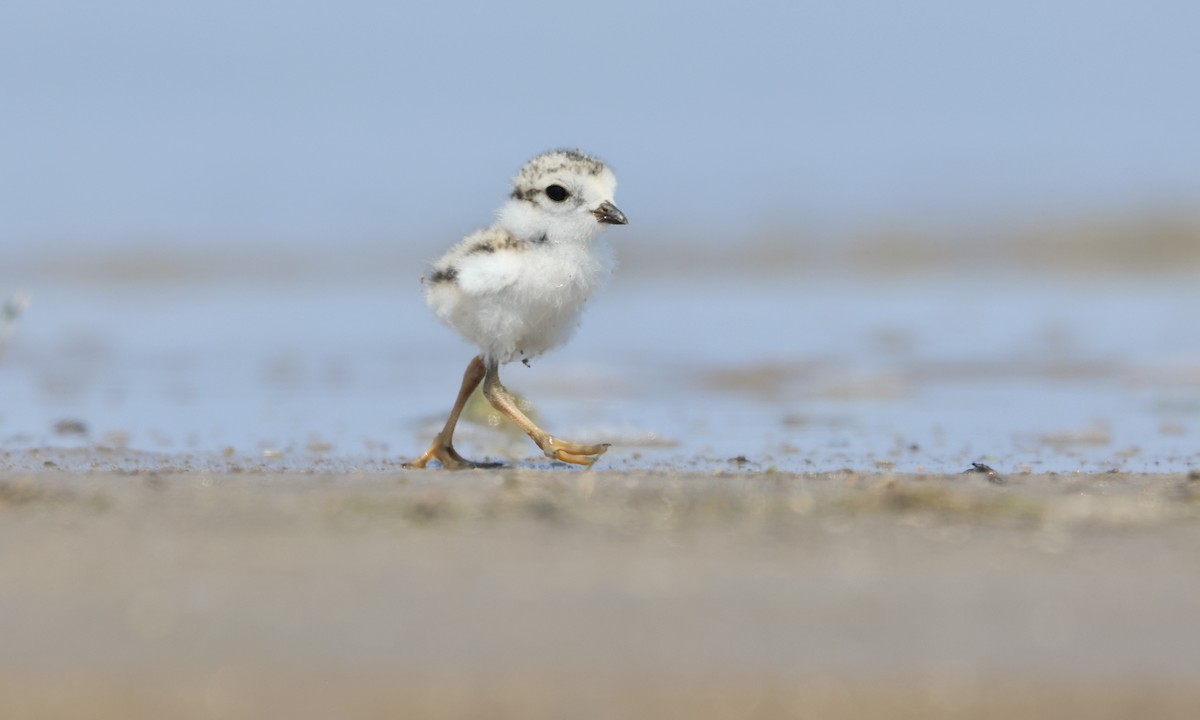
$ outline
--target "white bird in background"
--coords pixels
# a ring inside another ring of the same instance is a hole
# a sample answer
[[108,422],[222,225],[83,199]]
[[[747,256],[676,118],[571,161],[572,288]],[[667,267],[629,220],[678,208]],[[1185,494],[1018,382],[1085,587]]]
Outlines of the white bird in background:
[[472,359],[465,372],[460,391],[443,428],[425,453],[408,465],[422,468],[435,459],[448,469],[495,467],[500,463],[477,463],[465,459],[453,448],[452,437],[459,416],[471,393],[481,383],[488,402],[524,430],[549,458],[590,467],[608,448],[608,444],[583,444],[557,438],[540,429],[520,409],[499,378],[499,366],[519,359],[526,361],[566,342],[576,328],[587,298],[612,274],[612,250],[598,236],[609,224],[627,225],[626,217],[613,203],[616,178],[605,163],[576,151],[554,151],[534,157],[515,178],[513,191],[492,227],[469,234],[434,264],[426,292],[426,301],[437,317],[480,348],[481,354]]

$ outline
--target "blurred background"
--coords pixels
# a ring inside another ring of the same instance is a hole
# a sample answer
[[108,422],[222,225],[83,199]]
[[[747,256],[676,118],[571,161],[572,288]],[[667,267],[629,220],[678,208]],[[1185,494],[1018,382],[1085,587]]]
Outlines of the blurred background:
[[[0,361],[0,447],[15,449],[70,444],[286,462],[389,463],[421,451],[446,409],[471,350],[425,312],[418,282],[429,262],[463,234],[490,222],[518,168],[536,152],[574,146],[608,160],[621,180],[617,199],[632,225],[609,232],[622,266],[572,344],[534,366],[508,370],[509,386],[529,394],[553,432],[611,438],[613,465],[719,465],[742,456],[754,467],[952,469],[982,458],[1016,469],[1183,469],[1200,463],[1200,333],[1195,333],[1200,263],[1200,55],[1195,42],[1200,10],[1186,2],[1011,2],[991,7],[949,2],[643,4],[311,2],[13,2],[0,7],[0,85],[4,94],[0,176],[0,300],[22,291],[33,296]],[[530,457],[528,442],[488,430],[484,419],[463,443],[491,456]]]

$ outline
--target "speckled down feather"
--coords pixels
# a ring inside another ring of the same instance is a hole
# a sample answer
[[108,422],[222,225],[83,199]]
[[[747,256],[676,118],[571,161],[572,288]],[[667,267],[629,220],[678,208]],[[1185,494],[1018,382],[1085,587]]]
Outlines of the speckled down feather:
[[512,195],[500,211],[496,224],[468,235],[437,261],[428,277],[426,298],[435,315],[480,348],[484,356],[502,363],[532,358],[566,342],[576,329],[585,302],[608,278],[614,266],[610,246],[598,235],[607,225],[597,220],[597,207],[612,202],[616,181],[610,169],[600,161],[577,152],[557,151],[535,157],[516,176]]

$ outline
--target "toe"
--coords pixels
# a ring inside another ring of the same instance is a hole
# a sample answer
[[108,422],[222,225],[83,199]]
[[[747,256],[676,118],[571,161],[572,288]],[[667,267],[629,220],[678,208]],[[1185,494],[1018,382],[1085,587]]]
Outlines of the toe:
[[426,468],[430,460],[435,460],[439,462],[443,469],[450,470],[477,469],[498,468],[504,465],[498,462],[476,462],[465,459],[450,445],[440,445],[436,444],[428,449],[422,456],[403,465],[404,468],[417,469]]
[[574,455],[601,455],[612,445],[608,443],[592,444],[583,444],[550,436],[548,436],[543,447],[544,451],[549,455],[555,452],[561,451]]
[[425,469],[430,459],[438,459],[432,447],[419,457],[403,464],[403,468],[414,469]]
[[556,460],[563,462],[591,467],[608,448],[608,444],[598,446],[581,446],[579,447],[588,448],[595,447],[600,449],[594,452],[573,452],[560,448],[553,448],[545,453],[546,455]]

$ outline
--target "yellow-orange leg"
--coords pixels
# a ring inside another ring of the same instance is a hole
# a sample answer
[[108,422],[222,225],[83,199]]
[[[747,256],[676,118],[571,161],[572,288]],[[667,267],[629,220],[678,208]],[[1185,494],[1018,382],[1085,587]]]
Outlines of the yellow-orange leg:
[[537,427],[517,406],[515,400],[499,379],[498,363],[494,360],[488,359],[486,366],[486,372],[483,382],[484,395],[493,407],[507,416],[529,435],[546,456],[561,461],[590,467],[609,448],[610,444],[582,444],[554,437]]
[[483,463],[467,460],[457,453],[452,444],[453,433],[460,415],[471,394],[485,377],[485,366],[482,356],[475,356],[466,368],[458,396],[442,430],[435,438],[428,449],[418,458],[405,464],[407,468],[425,468],[430,459],[439,461],[445,469],[456,470],[460,469],[500,467],[502,463]]

